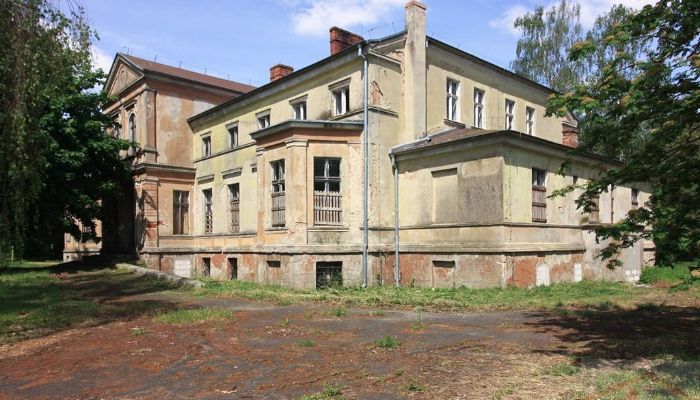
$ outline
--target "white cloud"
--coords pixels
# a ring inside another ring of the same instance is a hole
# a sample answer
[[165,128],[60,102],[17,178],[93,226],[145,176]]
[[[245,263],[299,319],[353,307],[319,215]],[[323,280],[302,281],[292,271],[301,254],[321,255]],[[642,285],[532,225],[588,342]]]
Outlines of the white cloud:
[[285,0],[286,3],[296,9],[291,16],[295,33],[304,36],[328,36],[328,30],[333,26],[349,29],[359,26],[369,26],[386,19],[392,9],[403,6],[407,0],[305,0],[299,1]]
[[91,48],[91,52],[93,61],[93,67],[97,69],[97,68],[101,68],[105,73],[108,73],[113,61],[114,56],[99,48],[93,45]]
[[[584,0],[576,2],[580,5],[580,21],[584,29],[588,29],[592,27],[597,17],[602,14],[610,10],[613,5],[617,4],[621,4],[634,9],[641,9],[644,5],[654,3],[654,0]],[[520,4],[517,4],[510,7],[503,12],[499,18],[490,20],[489,24],[492,28],[506,31],[518,37],[521,33],[513,27],[514,20],[535,8],[533,7],[527,7]],[[545,9],[548,9],[559,4],[559,0],[555,2],[551,2],[545,5]]]

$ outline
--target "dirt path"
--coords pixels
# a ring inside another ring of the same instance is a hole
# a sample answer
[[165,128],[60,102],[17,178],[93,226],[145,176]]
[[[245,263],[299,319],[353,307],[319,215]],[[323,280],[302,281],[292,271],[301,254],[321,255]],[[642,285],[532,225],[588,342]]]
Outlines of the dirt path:
[[[587,390],[581,380],[565,374],[547,373],[553,368],[580,360],[598,360],[608,347],[635,349],[640,338],[657,338],[683,327],[691,339],[700,333],[697,310],[680,310],[663,320],[657,319],[652,331],[630,319],[630,329],[601,321],[578,326],[572,318],[534,312],[450,313],[421,313],[402,311],[356,309],[338,310],[330,306],[281,306],[238,300],[196,299],[182,295],[137,294],[109,299],[120,302],[160,301],[183,307],[219,307],[234,310],[234,319],[183,325],[162,324],[146,317],[64,332],[46,338],[23,342],[5,348],[0,359],[0,399],[296,399],[334,388],[346,398],[377,399],[420,398],[426,399],[537,398],[569,398]],[[374,342],[385,336],[395,336],[402,344],[393,348],[380,348]],[[695,344],[683,339],[684,351],[696,351]],[[617,331],[614,342],[606,342],[600,336]],[[631,353],[630,361],[635,361],[644,355]]]

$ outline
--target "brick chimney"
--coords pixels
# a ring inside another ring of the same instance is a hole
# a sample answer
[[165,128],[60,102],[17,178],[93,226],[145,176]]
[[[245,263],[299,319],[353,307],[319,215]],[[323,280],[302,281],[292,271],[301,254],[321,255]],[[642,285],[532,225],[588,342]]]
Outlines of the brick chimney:
[[277,64],[270,68],[270,82],[272,82],[282,78],[290,74],[294,71],[293,67],[281,64]]
[[567,124],[562,124],[562,144],[569,147],[573,148],[577,148],[579,144],[579,133],[578,128]]
[[330,52],[332,56],[338,53],[365,40],[362,36],[353,33],[334,26],[329,30],[330,34]]

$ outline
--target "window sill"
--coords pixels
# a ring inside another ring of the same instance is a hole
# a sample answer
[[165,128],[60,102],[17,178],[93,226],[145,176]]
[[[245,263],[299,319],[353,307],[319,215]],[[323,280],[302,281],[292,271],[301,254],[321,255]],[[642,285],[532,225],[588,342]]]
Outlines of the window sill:
[[347,226],[343,226],[323,225],[315,225],[313,226],[308,228],[307,231],[311,232],[316,231],[348,231],[351,229]]
[[466,124],[456,121],[448,119],[444,119],[443,122],[445,125],[453,127],[463,129],[461,128],[466,128]]
[[288,231],[288,228],[286,227],[271,227],[265,229],[266,232],[275,233],[284,233]]

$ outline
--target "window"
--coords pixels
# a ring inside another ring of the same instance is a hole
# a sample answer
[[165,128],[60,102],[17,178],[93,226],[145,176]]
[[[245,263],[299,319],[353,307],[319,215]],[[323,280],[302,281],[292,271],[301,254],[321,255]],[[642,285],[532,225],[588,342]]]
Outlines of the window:
[[212,233],[213,229],[213,215],[212,192],[211,188],[203,191],[204,207],[203,212],[204,210],[204,233],[207,234]]
[[632,209],[637,209],[639,204],[639,189],[632,188],[631,191],[631,203]]
[[474,127],[483,128],[484,110],[484,101],[485,91],[478,89],[474,89]]
[[268,113],[263,115],[258,116],[257,121],[258,119],[258,125],[259,129],[262,129],[270,126],[270,114]]
[[239,232],[240,226],[240,196],[239,183],[228,185],[229,193],[229,208],[230,220],[229,231],[233,233]]
[[211,156],[211,137],[209,136],[204,136],[206,137],[202,137],[202,157],[207,157]]
[[314,158],[314,225],[342,225],[342,196],[340,192],[340,185],[341,181],[340,172],[340,159],[336,158]]
[[505,129],[508,130],[512,130],[514,125],[514,116],[515,102],[511,100],[506,99],[505,102]]
[[113,133],[114,137],[119,138],[120,138],[121,134],[121,125],[118,121],[118,118],[114,123]]
[[131,141],[135,143],[136,141],[136,118],[134,113],[132,113],[129,118],[129,136]]
[[271,162],[272,190],[271,196],[272,204],[272,226],[276,227],[285,226],[285,167],[284,160],[279,160]]
[[547,222],[546,215],[546,171],[537,169],[532,169],[532,222]]
[[228,134],[228,148],[231,149],[235,148],[239,146],[238,133],[238,125],[232,125],[227,128]]
[[535,112],[534,108],[528,107],[526,107],[526,133],[529,135],[534,135],[534,124]]
[[599,201],[599,195],[597,195],[591,198],[591,200],[592,204],[589,211],[589,223],[598,223],[600,222]]
[[316,288],[318,289],[338,287],[342,287],[343,283],[342,274],[342,262],[316,262]]
[[332,91],[333,103],[334,115],[336,116],[344,114],[349,111],[349,86],[345,86]]
[[305,120],[307,119],[307,115],[306,111],[307,107],[306,101],[300,101],[293,104],[292,103],[293,112],[293,116],[295,120]]
[[203,266],[203,274],[205,277],[209,277],[211,274],[211,258],[207,257],[203,257],[205,258],[202,258]]
[[268,267],[271,268],[281,268],[281,261],[277,260],[268,260],[267,263]]
[[459,89],[459,82],[454,80],[448,79],[447,82],[447,91],[446,104],[447,110],[446,115],[446,119],[454,121],[459,121],[459,99],[458,95]]
[[189,191],[179,191],[175,190],[173,193],[173,235],[184,235],[189,234]]

